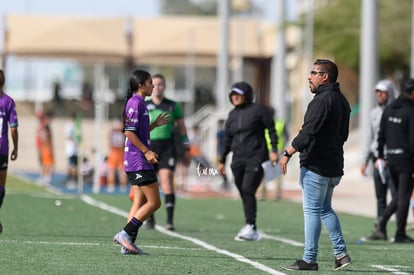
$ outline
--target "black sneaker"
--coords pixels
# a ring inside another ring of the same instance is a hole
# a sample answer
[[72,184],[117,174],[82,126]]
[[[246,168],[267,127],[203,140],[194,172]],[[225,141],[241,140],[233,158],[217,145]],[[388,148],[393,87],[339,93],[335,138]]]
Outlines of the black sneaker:
[[369,237],[368,235],[367,240],[382,240],[386,241],[388,238],[387,239],[387,235],[386,233],[379,230],[375,230],[377,231],[373,231],[373,232]]
[[352,260],[351,260],[350,256],[346,255],[339,259],[335,259],[334,268],[335,271],[339,270],[351,264]]
[[283,267],[283,269],[292,271],[305,270],[318,271],[318,264],[316,263],[308,263],[301,259],[299,260],[297,260],[291,265]]
[[377,218],[374,223],[373,225],[374,225],[375,230],[380,230],[380,226],[381,218]]
[[396,236],[394,240],[394,243],[414,243],[414,239],[413,239],[407,235],[403,236]]

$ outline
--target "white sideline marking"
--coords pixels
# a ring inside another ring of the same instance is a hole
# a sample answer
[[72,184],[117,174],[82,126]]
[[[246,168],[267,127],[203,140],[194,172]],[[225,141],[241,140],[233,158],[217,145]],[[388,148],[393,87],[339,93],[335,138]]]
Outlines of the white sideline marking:
[[388,272],[392,272],[394,274],[404,275],[408,275],[412,273],[410,273],[402,271],[396,268],[407,268],[409,267],[402,266],[398,266],[380,265],[371,265],[372,267],[377,268],[381,270],[388,271]]
[[[30,241],[10,240],[0,240],[0,243],[17,243],[30,244],[51,245],[55,245],[76,246],[113,246],[113,244],[109,244],[81,242],[61,242],[39,241]],[[177,247],[163,246],[144,245],[139,247],[150,248],[162,249],[177,250],[203,250],[200,248],[195,248]]]
[[99,208],[126,218],[128,217],[128,212],[125,211],[107,204],[96,200],[86,195],[81,195],[80,197],[82,201],[83,201],[88,204]]
[[[278,271],[260,263],[249,259],[241,255],[236,254],[226,250],[218,248],[205,242],[198,239],[187,236],[174,232],[167,230],[160,226],[156,224],[155,229],[164,234],[185,240],[189,241],[208,250],[212,251],[231,257],[240,262],[246,263],[258,269],[271,274],[281,275],[285,275],[285,273]],[[87,195],[83,195],[79,197],[86,203],[91,205],[121,216],[125,217],[129,216],[127,212],[114,207],[102,202],[97,201]]]
[[102,244],[96,243],[86,243],[68,242],[58,242],[40,241],[28,241],[10,240],[0,240],[0,243],[15,243],[32,244],[51,245],[61,245],[80,246],[103,246]]
[[303,243],[288,239],[274,236],[266,234],[262,232],[260,232],[261,237],[264,238],[273,240],[288,244],[294,246],[303,247],[304,245]]

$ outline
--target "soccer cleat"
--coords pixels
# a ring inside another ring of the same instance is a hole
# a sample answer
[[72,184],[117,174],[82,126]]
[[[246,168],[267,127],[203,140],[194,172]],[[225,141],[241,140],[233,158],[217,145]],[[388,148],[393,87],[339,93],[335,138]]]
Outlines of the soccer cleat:
[[139,254],[140,249],[132,242],[129,235],[123,230],[122,230],[115,235],[113,240],[115,244],[119,244],[120,245],[126,249],[132,254]]
[[135,254],[130,251],[127,249],[121,246],[121,254],[126,255],[149,255],[149,253],[144,252],[144,251],[137,247],[138,251],[139,252]]
[[121,254],[126,255],[132,254],[130,251],[122,246],[121,247]]
[[258,232],[254,229],[254,225],[250,224],[246,224],[239,232],[234,239],[237,241],[256,241],[260,239],[260,236]]
[[1,234],[3,230],[3,227],[0,221],[0,234]]
[[308,263],[301,259],[299,260],[297,260],[291,265],[283,267],[283,269],[293,271],[307,270],[312,271],[318,271],[318,264],[316,263]]
[[351,264],[352,261],[349,255],[345,255],[339,259],[335,259],[334,268],[335,271],[339,270]]

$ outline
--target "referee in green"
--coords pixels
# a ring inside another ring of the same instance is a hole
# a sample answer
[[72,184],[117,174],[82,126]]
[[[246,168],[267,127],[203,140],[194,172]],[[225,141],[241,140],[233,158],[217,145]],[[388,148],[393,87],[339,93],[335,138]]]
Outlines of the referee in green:
[[[184,152],[184,164],[188,166],[191,160],[189,152],[189,141],[187,135],[182,108],[179,103],[165,97],[164,94],[166,87],[164,75],[157,74],[152,76],[153,84],[153,91],[151,99],[146,101],[147,107],[150,114],[151,123],[161,114],[167,113],[170,117],[169,123],[154,129],[150,132],[151,146],[151,150],[155,152],[159,157],[158,163],[155,167],[158,174],[160,184],[165,197],[165,205],[167,213],[166,229],[173,231],[175,230],[173,220],[175,202],[174,177],[174,173],[177,161],[177,150],[175,142],[175,137],[174,126],[178,128],[178,133],[183,144]],[[154,228],[156,222],[153,215],[147,219],[146,228]]]

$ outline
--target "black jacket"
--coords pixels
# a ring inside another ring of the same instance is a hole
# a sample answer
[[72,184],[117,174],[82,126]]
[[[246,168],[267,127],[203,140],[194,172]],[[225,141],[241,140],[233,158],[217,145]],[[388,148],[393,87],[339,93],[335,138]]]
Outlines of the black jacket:
[[[274,120],[270,108],[263,105],[250,102],[247,102],[246,104],[236,107],[230,112],[225,125],[224,150],[221,156],[220,162],[225,163],[226,156],[231,150],[233,154],[232,164],[260,164],[269,159],[269,154],[265,138],[265,128],[268,128],[271,140],[272,148],[277,148],[277,137],[274,124]],[[249,99],[248,95],[245,99]]]
[[381,119],[378,140],[378,156],[383,159],[385,154],[389,163],[407,167],[413,168],[414,164],[414,102],[404,95],[401,95],[389,105],[385,109]]
[[319,86],[313,99],[309,104],[304,117],[304,122],[301,129],[292,142],[292,146],[300,153],[300,165],[320,175],[327,177],[337,177],[343,175],[344,160],[343,155],[343,143],[347,140],[349,132],[349,123],[351,110],[348,102],[340,90],[339,83],[330,83]]

